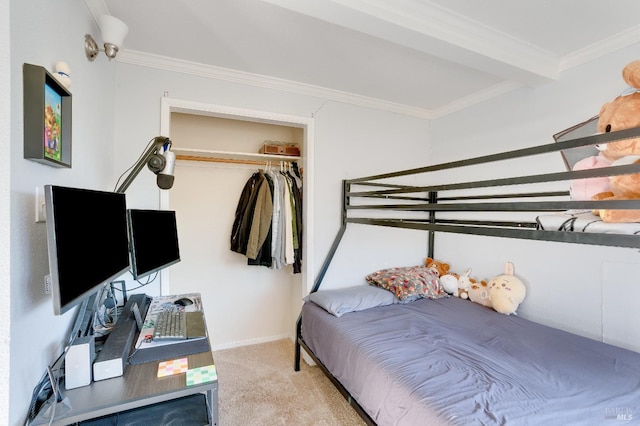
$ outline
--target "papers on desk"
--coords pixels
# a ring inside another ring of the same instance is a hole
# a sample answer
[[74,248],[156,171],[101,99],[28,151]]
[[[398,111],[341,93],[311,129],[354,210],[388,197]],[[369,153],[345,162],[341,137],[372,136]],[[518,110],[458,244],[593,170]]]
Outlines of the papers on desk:
[[186,379],[186,385],[189,386],[210,382],[217,380],[217,373],[215,365],[210,365],[208,366],[200,367],[192,369],[187,370]]
[[186,373],[186,385],[191,386],[199,384],[211,382],[217,380],[217,372],[214,364],[190,369],[188,367],[188,358],[182,358],[159,362],[157,377],[160,378],[182,373]]
[[163,377],[181,373],[187,372],[188,368],[188,358],[181,358],[179,359],[164,361],[159,363],[157,377]]

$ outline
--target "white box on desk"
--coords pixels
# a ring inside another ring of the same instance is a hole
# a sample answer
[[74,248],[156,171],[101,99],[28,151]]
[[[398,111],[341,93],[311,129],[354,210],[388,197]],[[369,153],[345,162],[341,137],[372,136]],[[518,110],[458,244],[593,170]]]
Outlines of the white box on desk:
[[69,348],[65,356],[65,387],[67,390],[90,385],[92,380],[92,364],[95,354],[95,343],[94,336],[88,336],[76,339]]
[[121,376],[123,375],[123,360],[121,357],[99,362],[93,363],[93,372],[94,380],[97,381],[111,378]]

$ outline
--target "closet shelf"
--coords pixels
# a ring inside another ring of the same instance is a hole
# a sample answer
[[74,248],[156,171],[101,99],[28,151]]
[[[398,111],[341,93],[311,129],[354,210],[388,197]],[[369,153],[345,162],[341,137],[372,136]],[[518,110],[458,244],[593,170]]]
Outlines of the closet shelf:
[[280,161],[298,161],[302,157],[296,156],[291,156],[268,154],[237,152],[198,149],[180,148],[174,148],[171,149],[176,155],[177,160],[192,161],[217,162],[228,163],[253,164],[263,164],[268,161],[276,163]]

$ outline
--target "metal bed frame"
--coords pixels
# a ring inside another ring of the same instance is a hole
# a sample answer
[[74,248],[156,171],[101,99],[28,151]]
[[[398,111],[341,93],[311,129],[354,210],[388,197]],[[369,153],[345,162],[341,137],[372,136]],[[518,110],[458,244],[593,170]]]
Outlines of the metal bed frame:
[[[435,233],[439,232],[607,246],[640,248],[640,235],[632,235],[541,230],[535,220],[528,221],[446,218],[446,213],[511,212],[554,212],[570,210],[609,209],[640,209],[640,200],[570,201],[568,191],[523,191],[518,189],[532,184],[598,177],[640,173],[640,164],[614,166],[595,169],[509,177],[494,179],[422,186],[413,186],[388,183],[389,179],[420,174],[426,174],[465,167],[518,159],[632,138],[640,137],[640,127],[614,132],[593,135],[554,143],[424,167],[342,181],[342,210],[341,225],[310,292],[315,292],[319,289],[349,223],[421,230],[428,231],[428,256],[434,258]],[[301,314],[296,324],[295,371],[300,369],[301,347],[308,353],[368,425],[376,424],[344,387],[327,369],[308,347],[301,334]],[[368,212],[371,216],[388,211],[403,217],[354,217],[356,212]],[[489,194],[479,191],[484,188],[494,189],[501,188],[504,192]],[[454,195],[441,196],[447,192]]]

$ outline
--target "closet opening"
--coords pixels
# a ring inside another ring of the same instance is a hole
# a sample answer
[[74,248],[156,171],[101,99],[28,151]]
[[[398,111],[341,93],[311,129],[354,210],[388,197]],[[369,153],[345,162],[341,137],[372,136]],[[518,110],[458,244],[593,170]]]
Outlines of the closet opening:
[[[278,340],[284,338],[295,339],[295,324],[304,296],[313,285],[313,230],[311,226],[313,211],[313,119],[309,118],[163,98],[162,103],[161,133],[171,138],[177,157],[174,186],[171,191],[160,191],[160,208],[176,211],[182,261],[161,275],[161,294],[201,293],[209,327],[211,344],[214,351],[233,347]],[[249,262],[246,256],[231,249],[231,235],[242,190],[250,176],[268,168],[276,171],[297,168],[302,176],[302,246],[300,267],[295,270],[293,265],[275,268]],[[266,142],[270,144],[297,145],[300,155],[265,154],[262,145]]]

